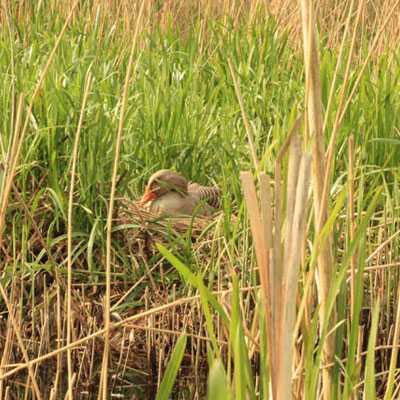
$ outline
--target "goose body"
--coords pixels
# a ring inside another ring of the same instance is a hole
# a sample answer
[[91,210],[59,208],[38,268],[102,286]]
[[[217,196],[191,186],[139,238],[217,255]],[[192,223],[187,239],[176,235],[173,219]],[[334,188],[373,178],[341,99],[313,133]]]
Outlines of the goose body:
[[208,187],[200,185],[196,183],[188,183],[184,177],[179,173],[169,170],[164,169],[157,172],[151,176],[141,201],[141,205],[148,205],[149,211],[162,215],[192,215],[200,204],[197,215],[210,216],[219,206],[222,190],[216,187]]

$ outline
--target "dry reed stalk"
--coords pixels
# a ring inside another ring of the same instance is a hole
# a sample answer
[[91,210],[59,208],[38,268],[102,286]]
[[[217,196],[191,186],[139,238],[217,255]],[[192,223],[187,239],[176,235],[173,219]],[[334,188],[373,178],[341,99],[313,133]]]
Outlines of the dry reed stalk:
[[292,398],[292,381],[293,357],[295,341],[293,336],[296,314],[297,294],[298,277],[301,258],[301,251],[303,236],[305,228],[308,187],[310,179],[311,169],[311,155],[307,154],[302,154],[299,164],[296,158],[298,158],[297,149],[295,149],[294,161],[298,163],[299,167],[297,171],[297,176],[292,175],[293,181],[288,183],[289,187],[294,185],[296,186],[295,195],[286,201],[294,206],[293,215],[286,222],[290,227],[285,239],[285,246],[289,241],[288,252],[285,252],[284,274],[282,282],[282,297],[283,295],[281,325],[279,333],[282,345],[279,349],[280,369],[279,374],[278,399],[284,400]]
[[[296,135],[292,139],[290,145],[289,163],[288,174],[288,180],[287,199],[294,199],[296,195],[297,185],[297,180],[299,171],[301,152],[301,137]],[[295,203],[291,201],[287,201],[286,212],[286,219],[289,223],[287,224],[285,233],[286,237],[291,237],[292,222],[294,213]],[[290,241],[286,240],[285,242],[284,253],[289,254]],[[285,282],[288,271],[287,264],[283,271],[283,280]]]
[[[355,136],[351,135],[348,141],[349,149],[349,169],[348,173],[349,189],[349,213],[350,225],[349,223],[350,231],[350,240],[353,241],[354,239],[356,229],[355,220],[355,207],[354,184],[354,137]],[[350,285],[351,301],[351,319],[353,317],[355,294],[356,268],[357,270],[357,251],[352,257],[351,264],[351,281]]]
[[[290,142],[289,168],[288,175],[287,199],[286,216],[286,230],[285,235],[287,239],[285,241],[284,252],[285,256],[289,254],[290,242],[292,226],[295,204],[291,200],[295,198],[296,192],[301,152],[301,138],[295,135]],[[276,356],[278,360],[279,382],[279,390],[277,398],[282,398],[283,394],[281,388],[281,382],[282,378],[280,375],[281,371],[288,367],[284,361],[280,356],[284,348],[284,339],[282,335],[283,331],[283,325],[285,318],[285,312],[276,313],[275,323],[274,328],[276,337],[277,351]],[[283,310],[286,303],[286,296],[282,289],[283,282],[286,282],[289,272],[288,265],[285,258],[285,262],[281,266],[280,271],[276,272],[275,282],[273,282],[275,289],[275,310]],[[276,191],[280,196],[276,195],[277,199],[281,197],[281,179],[280,175],[281,167],[281,155],[275,169],[276,179]],[[276,219],[275,234],[277,236],[277,231],[281,232],[282,209],[279,207],[280,212],[275,212]],[[281,233],[275,241],[274,245],[278,247],[280,255],[282,250],[280,243],[278,246],[277,241],[281,242]],[[289,371],[293,370],[290,364]]]
[[[270,188],[271,187],[270,180],[269,176],[262,172],[259,174],[260,192],[260,198],[264,201],[261,201],[261,217],[264,239],[267,262],[266,266],[268,267],[269,261],[269,254],[273,246],[272,228],[273,224],[272,219],[272,204]],[[265,271],[266,274],[265,279],[269,287],[270,274],[269,267]],[[270,286],[269,288],[269,294],[270,292]]]
[[6,338],[5,343],[3,348],[3,352],[0,363],[0,399],[1,399],[5,398],[3,394],[4,390],[4,383],[2,379],[1,381],[1,376],[3,375],[4,371],[3,366],[7,364],[7,360],[10,354],[10,350],[12,349],[13,339],[14,332],[13,331],[11,321],[9,318],[7,321],[6,336]]
[[[175,330],[156,327],[152,326],[150,323],[149,326],[144,326],[136,324],[127,324],[126,327],[131,329],[140,330],[152,333],[162,333],[178,337],[182,334],[181,330],[179,326]],[[208,343],[212,343],[212,339],[208,336],[206,336],[199,334],[195,334],[187,333],[188,337],[196,339],[200,339],[200,340]],[[229,346],[229,341],[219,339],[215,339],[217,343],[224,346]],[[149,345],[146,341],[146,347]],[[152,339],[153,343],[155,341]]]
[[[293,334],[296,311],[297,297],[292,295],[297,291],[298,272],[301,260],[301,253],[306,217],[308,185],[311,168],[311,156],[305,154],[301,155],[301,147],[300,138],[294,136],[302,119],[298,118],[283,147],[277,159],[275,189],[281,191],[280,170],[282,159],[291,143],[286,223],[287,230],[285,238],[285,259],[281,256],[280,232],[282,228],[282,213],[275,210],[275,220],[274,239],[272,239],[272,219],[270,189],[270,183],[268,177],[263,173],[259,173],[261,215],[259,211],[257,196],[251,172],[241,172],[242,185],[250,222],[259,270],[261,286],[266,313],[266,323],[269,354],[272,394],[273,399],[285,400],[291,397],[291,391],[293,360]],[[280,193],[274,207],[281,207]],[[281,259],[279,265],[274,261],[277,254]],[[279,252],[272,245],[277,246],[277,236]],[[283,272],[278,271],[282,266]]]
[[274,355],[277,365],[277,376],[279,377],[280,366],[279,347],[280,334],[279,331],[282,306],[282,273],[283,269],[282,264],[282,230],[282,188],[281,165],[284,156],[289,148],[292,139],[301,125],[302,118],[300,115],[296,120],[279,153],[275,161],[275,218],[274,223],[275,227],[273,241],[272,258],[270,272],[270,282],[272,298],[271,301],[271,307],[273,315]]
[[[324,185],[324,178],[326,167],[324,155],[325,151],[324,147],[322,106],[319,67],[316,33],[312,5],[310,0],[301,0],[304,52],[307,93],[307,108],[309,131],[313,138],[313,160],[312,177],[314,197],[314,210],[316,225],[316,234],[320,236],[328,216],[328,204],[322,202]],[[318,268],[319,278],[318,293],[321,306],[320,310],[321,328],[329,317],[329,329],[335,325],[336,313],[334,308],[331,317],[326,314],[326,306],[333,269],[333,249],[332,238],[330,233],[318,256]],[[327,337],[323,345],[323,364],[328,364],[333,361],[335,346],[335,334]],[[323,377],[323,399],[331,400],[332,372],[330,368],[324,368],[322,373]]]
[[[273,316],[274,311],[271,304],[272,295],[269,281],[270,279],[270,261],[269,263],[270,248],[267,244],[271,245],[272,225],[265,226],[270,218],[265,210],[266,207],[271,208],[271,203],[262,206],[262,213],[263,219],[261,219],[256,192],[253,180],[253,176],[251,172],[241,172],[241,176],[243,191],[248,211],[249,217],[254,243],[260,278],[262,292],[265,305],[266,328],[268,345],[270,362],[271,384],[272,388],[273,398],[276,398],[276,381],[277,373],[275,351],[276,346],[274,333]],[[271,190],[267,185],[268,181],[265,174],[260,174],[260,181],[262,182],[263,194]],[[261,204],[264,200],[267,204],[268,194],[265,199],[261,198]]]
[[[72,377],[71,386],[71,388],[69,387],[67,392],[64,397],[64,400],[70,399],[72,398],[72,394],[71,392],[73,385],[75,382],[77,377],[77,373],[75,372]],[[69,384],[68,386],[70,386]]]
[[136,29],[133,38],[132,46],[124,85],[121,110],[117,137],[111,186],[109,209],[107,220],[106,256],[106,285],[105,308],[104,314],[105,332],[105,338],[102,369],[100,376],[100,382],[99,399],[107,400],[107,382],[108,368],[109,346],[110,319],[111,287],[111,240],[113,213],[119,161],[119,156],[127,102],[128,96],[130,79],[132,71],[134,56],[136,49],[142,15],[144,9],[145,1],[142,1],[141,6],[136,24]]
[[[56,292],[57,304],[56,302],[57,312],[57,349],[60,349],[61,343],[61,301],[60,285],[57,285]],[[54,380],[53,387],[51,390],[50,400],[55,400],[57,395],[58,385],[60,378],[62,370],[61,359],[61,352],[57,356],[57,367]]]
[[[73,329],[72,325],[73,321],[71,309],[72,277],[72,223],[73,201],[73,197],[75,182],[76,165],[77,163],[80,136],[83,124],[84,113],[86,106],[91,80],[91,74],[89,70],[86,81],[78,125],[75,137],[72,159],[71,176],[70,188],[68,205],[67,226],[67,344],[71,344],[71,332]],[[68,378],[68,398],[72,400],[73,396],[72,375],[73,371],[72,364],[72,352],[70,348],[67,352]]]
[[[241,173],[243,189],[249,211],[250,219],[252,226],[253,238],[257,237],[255,241],[256,254],[258,262],[261,285],[263,289],[264,298],[266,309],[266,321],[271,374],[271,385],[274,398],[277,392],[276,382],[277,361],[277,340],[278,338],[276,328],[278,324],[278,315],[276,302],[277,296],[277,292],[279,285],[275,284],[276,279],[280,279],[275,272],[280,270],[280,251],[278,250],[279,255],[275,252],[272,258],[270,256],[271,247],[277,248],[276,240],[280,240],[280,234],[275,233],[274,242],[272,238],[272,219],[269,181],[265,174],[260,173],[258,177],[262,194],[261,209],[261,216],[257,203],[257,198],[252,178],[246,173]],[[250,125],[247,116],[239,87],[231,60],[227,59],[241,111],[252,156],[254,167],[257,172],[259,168],[259,164]],[[276,193],[276,197],[280,202],[280,197]],[[278,179],[280,183],[280,175]]]

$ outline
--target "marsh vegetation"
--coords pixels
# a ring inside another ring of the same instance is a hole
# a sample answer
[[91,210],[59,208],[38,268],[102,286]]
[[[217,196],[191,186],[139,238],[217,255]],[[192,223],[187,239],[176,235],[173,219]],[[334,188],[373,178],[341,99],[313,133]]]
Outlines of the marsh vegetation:
[[[295,306],[292,364],[288,371],[293,398],[392,399],[400,396],[398,352],[400,320],[400,202],[399,179],[400,141],[400,96],[399,1],[317,1],[315,5],[321,114],[310,114],[311,78],[306,68],[300,6],[295,2],[231,1],[199,2],[141,1],[5,1],[0,1],[0,381],[0,398],[147,398],[212,399],[266,399],[272,391],[277,398],[279,380],[271,369],[271,334],[266,327],[265,291],[260,285],[260,264],[242,186],[241,171],[252,171],[258,194],[260,171],[270,180],[272,236],[279,230],[282,266],[289,247],[287,204],[291,204],[290,151],[283,152],[290,131],[301,137],[301,151],[316,159],[313,119],[321,122],[324,150],[320,157],[327,173],[320,178],[325,196],[317,201],[314,190],[315,169],[306,186],[303,230],[299,241],[299,266],[295,288],[287,296]],[[136,207],[150,174],[162,168],[172,168],[199,184],[219,186],[223,192],[222,210],[212,219],[182,219],[156,218]],[[331,249],[329,278],[318,269],[324,245]],[[281,309],[275,295],[269,299],[268,312],[279,316]],[[273,351],[275,361],[288,349],[280,347]],[[323,282],[328,282],[326,294],[321,298]],[[283,219],[276,221],[277,208],[277,203]],[[317,221],[314,209],[322,210]],[[326,358],[327,342],[332,353]]]

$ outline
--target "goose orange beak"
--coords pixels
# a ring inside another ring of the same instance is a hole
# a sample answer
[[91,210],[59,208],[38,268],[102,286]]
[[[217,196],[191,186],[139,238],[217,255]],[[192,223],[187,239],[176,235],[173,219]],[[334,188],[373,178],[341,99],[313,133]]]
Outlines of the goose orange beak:
[[151,192],[151,190],[149,184],[146,188],[145,192],[139,204],[141,206],[143,206],[148,202],[156,198],[157,196],[155,193]]

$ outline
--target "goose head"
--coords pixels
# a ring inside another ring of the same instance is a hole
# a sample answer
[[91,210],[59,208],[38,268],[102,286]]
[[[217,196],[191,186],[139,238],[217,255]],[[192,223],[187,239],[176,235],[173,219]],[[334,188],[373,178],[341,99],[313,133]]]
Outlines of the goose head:
[[175,192],[180,194],[183,196],[187,196],[188,192],[188,184],[184,176],[179,173],[167,169],[163,169],[158,171],[151,176],[146,187],[145,192],[141,200],[140,205],[144,205],[150,201],[154,200],[161,197],[166,194],[171,192]]

